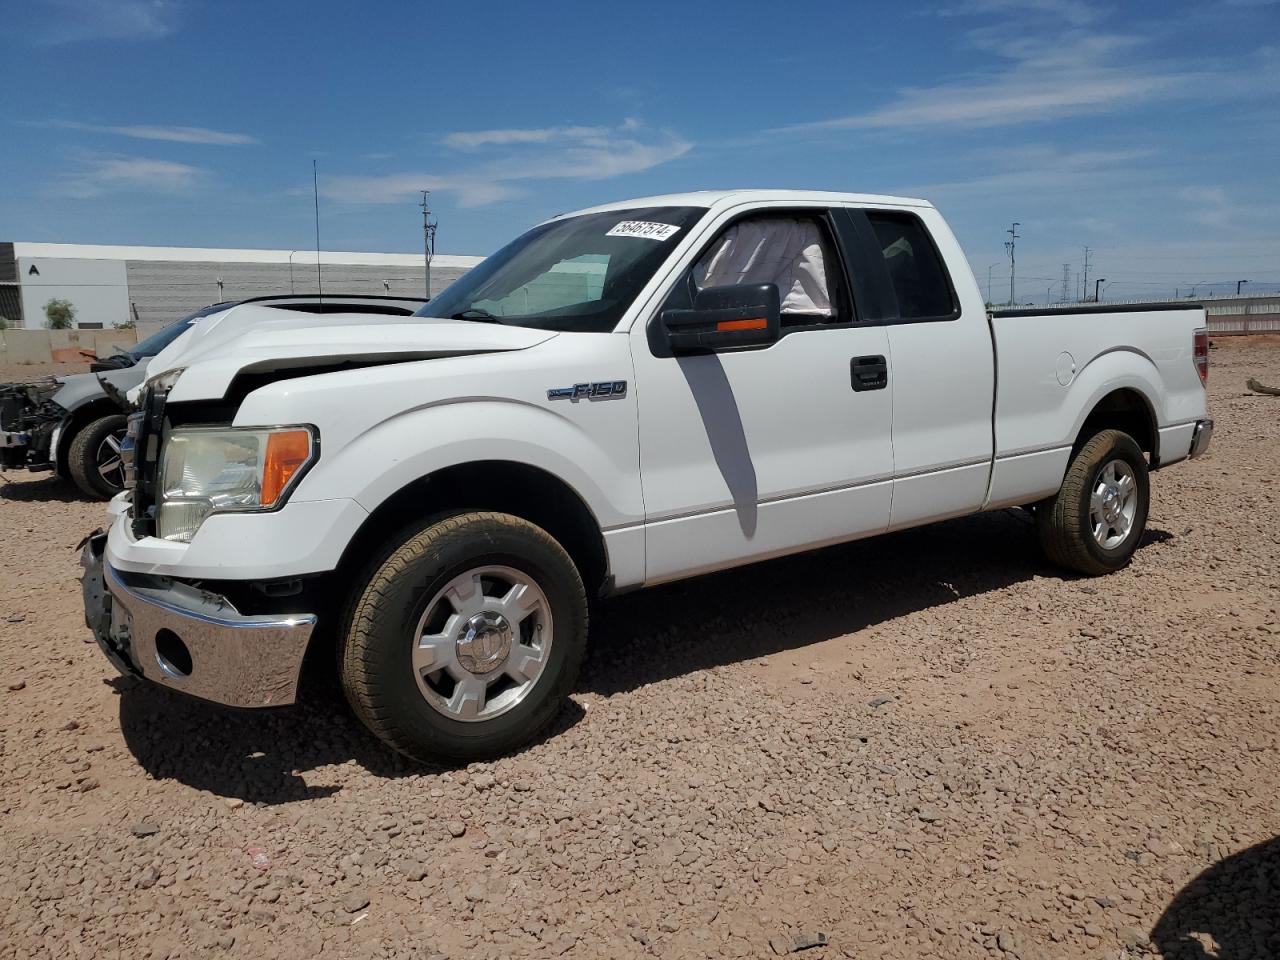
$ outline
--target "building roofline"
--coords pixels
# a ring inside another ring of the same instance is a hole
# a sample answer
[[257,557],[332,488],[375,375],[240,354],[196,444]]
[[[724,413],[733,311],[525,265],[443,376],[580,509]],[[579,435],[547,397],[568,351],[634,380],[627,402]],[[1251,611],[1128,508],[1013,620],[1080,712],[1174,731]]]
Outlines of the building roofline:
[[[318,256],[314,250],[285,250],[140,246],[55,243],[13,241],[14,258],[35,259],[69,259],[232,263],[247,263],[315,265]],[[423,266],[423,254],[320,251],[320,264],[384,266]],[[438,254],[431,259],[434,267],[475,267],[484,257]]]

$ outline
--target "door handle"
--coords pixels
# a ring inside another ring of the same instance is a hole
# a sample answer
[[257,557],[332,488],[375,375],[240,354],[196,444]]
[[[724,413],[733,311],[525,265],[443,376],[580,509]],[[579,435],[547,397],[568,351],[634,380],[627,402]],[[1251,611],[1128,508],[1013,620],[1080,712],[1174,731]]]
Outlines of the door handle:
[[857,392],[883,389],[887,386],[888,372],[886,357],[880,355],[851,358],[851,381],[852,389]]

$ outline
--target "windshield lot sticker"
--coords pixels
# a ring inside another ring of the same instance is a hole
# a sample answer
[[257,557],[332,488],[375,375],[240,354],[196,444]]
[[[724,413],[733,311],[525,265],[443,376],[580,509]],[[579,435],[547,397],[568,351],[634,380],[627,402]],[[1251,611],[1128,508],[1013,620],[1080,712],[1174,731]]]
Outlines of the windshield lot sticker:
[[661,241],[667,240],[680,230],[679,226],[656,222],[636,221],[621,221],[607,232],[606,236],[636,237]]

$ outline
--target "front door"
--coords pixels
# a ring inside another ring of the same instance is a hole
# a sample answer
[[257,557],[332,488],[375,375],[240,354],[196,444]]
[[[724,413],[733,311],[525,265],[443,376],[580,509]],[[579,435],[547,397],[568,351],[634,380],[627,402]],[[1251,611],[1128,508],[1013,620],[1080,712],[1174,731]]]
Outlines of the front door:
[[643,322],[631,331],[639,416],[640,463],[646,516],[647,582],[651,584],[884,530],[889,522],[893,467],[891,436],[892,365],[885,325],[860,325],[828,211],[813,208],[760,213],[728,220],[676,282],[664,305],[680,306],[697,288],[742,283],[777,283],[782,300],[782,336],[768,348],[694,356],[662,357],[652,348]]

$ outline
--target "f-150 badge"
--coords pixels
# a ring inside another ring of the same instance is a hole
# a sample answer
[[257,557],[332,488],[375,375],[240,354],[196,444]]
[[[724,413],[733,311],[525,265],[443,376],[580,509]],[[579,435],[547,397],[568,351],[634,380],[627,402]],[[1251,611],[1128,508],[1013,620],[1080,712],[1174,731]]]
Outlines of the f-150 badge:
[[548,400],[563,399],[568,399],[575,402],[581,399],[597,400],[615,398],[625,396],[627,389],[627,381],[618,380],[575,384],[571,387],[553,388],[547,391]]

